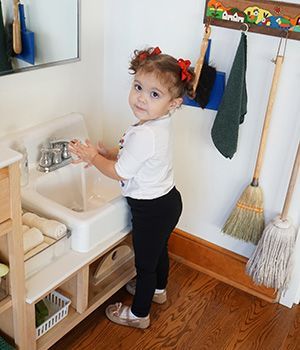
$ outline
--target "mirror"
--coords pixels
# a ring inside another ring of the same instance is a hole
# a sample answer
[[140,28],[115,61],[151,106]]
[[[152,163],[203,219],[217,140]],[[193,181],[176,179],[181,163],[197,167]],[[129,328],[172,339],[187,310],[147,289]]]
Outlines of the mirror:
[[79,60],[79,20],[80,0],[0,0],[0,75],[4,75],[18,72],[26,70],[30,70]]

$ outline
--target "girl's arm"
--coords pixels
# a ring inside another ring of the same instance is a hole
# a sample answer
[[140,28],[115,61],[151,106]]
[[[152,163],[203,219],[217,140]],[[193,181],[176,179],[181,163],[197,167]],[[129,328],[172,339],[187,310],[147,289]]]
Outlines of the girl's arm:
[[118,180],[123,180],[117,173],[115,169],[116,160],[111,160],[104,157],[98,153],[90,160],[90,164],[94,165],[95,167],[105,175],[113,179]]
[[117,160],[117,157],[119,152],[119,148],[117,147],[113,148],[112,147],[109,151],[110,159],[115,160]]
[[98,153],[100,151],[94,146],[93,146],[89,140],[86,140],[86,144],[81,144],[78,140],[74,140],[69,143],[69,147],[70,151],[76,155],[78,159],[73,161],[73,163],[77,163],[84,162],[88,163],[88,165],[93,165],[100,171],[105,175],[113,179],[118,180],[123,180],[116,172],[115,167],[116,161],[114,160],[108,159],[104,156]]
[[98,141],[97,145],[97,149],[99,153],[100,154],[106,158],[112,160],[117,160],[117,157],[119,150],[116,146],[116,148],[107,149],[101,141]]

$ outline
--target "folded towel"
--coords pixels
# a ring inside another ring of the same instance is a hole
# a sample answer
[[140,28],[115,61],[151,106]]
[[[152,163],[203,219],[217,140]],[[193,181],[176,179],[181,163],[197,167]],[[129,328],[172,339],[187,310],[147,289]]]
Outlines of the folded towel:
[[49,220],[38,216],[38,215],[31,213],[28,212],[22,215],[23,224],[27,225],[31,227],[35,227],[37,228],[45,235],[55,239],[58,239],[65,235],[67,231],[67,229],[66,225],[55,220]]
[[23,241],[24,251],[25,253],[29,251],[34,248],[40,244],[44,241],[44,237],[41,231],[38,229],[34,227],[25,232],[23,235]]
[[22,225],[22,232],[24,233],[30,229],[30,227],[26,225]]
[[239,126],[244,121],[244,117],[247,112],[247,100],[246,79],[247,57],[247,36],[242,32],[239,45],[235,57],[228,80],[222,100],[211,131],[212,139],[216,147],[225,158],[232,158],[237,149]]

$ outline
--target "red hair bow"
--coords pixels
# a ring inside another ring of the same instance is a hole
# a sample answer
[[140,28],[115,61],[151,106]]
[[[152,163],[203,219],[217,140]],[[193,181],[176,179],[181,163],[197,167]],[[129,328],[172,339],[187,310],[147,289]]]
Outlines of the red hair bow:
[[155,56],[155,55],[159,55],[161,52],[160,48],[158,47],[156,47],[149,53],[146,51],[143,52],[138,56],[140,60],[144,60],[148,57]]
[[177,62],[181,69],[182,70],[181,75],[181,80],[183,81],[185,80],[190,81],[192,77],[191,73],[188,70],[188,69],[191,64],[190,60],[184,60],[180,58]]

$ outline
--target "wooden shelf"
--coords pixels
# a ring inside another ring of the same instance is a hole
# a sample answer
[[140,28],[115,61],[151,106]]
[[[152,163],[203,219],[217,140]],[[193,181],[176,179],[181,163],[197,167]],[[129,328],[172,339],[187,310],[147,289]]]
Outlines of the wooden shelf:
[[[128,239],[127,235],[122,234],[122,238],[115,236],[114,245],[111,241],[107,248],[103,247],[95,256],[96,251],[89,254],[70,252],[76,254],[77,260],[84,259],[76,266],[77,270],[69,271],[69,275],[64,274],[64,278],[60,283],[56,284],[55,289],[67,297],[72,301],[68,311],[68,315],[50,330],[36,340],[35,317],[35,304],[36,300],[31,303],[27,303],[27,314],[30,321],[28,325],[28,332],[29,344],[26,346],[31,350],[44,350],[48,349],[85,318],[114,294],[136,275],[134,263],[134,256],[130,254],[123,260],[115,260],[116,262],[112,267],[111,273],[107,275],[103,275],[103,279],[96,285],[92,283],[95,270],[105,257],[110,256],[118,247],[123,245]],[[49,272],[47,268],[45,271]]]
[[104,242],[87,253],[79,253],[71,250],[43,269],[27,279],[26,284],[27,293],[26,298],[26,302],[30,304],[33,303],[42,298],[61,284],[68,278],[78,272],[83,267],[91,263],[99,257],[97,256],[104,254],[122,241],[130,230],[129,228],[117,233]]
[[100,282],[101,287],[89,285],[89,302],[87,310],[80,314],[70,305],[67,317],[62,320],[58,324],[37,340],[37,350],[47,350],[73,328],[91,313],[108,299],[131,279],[137,274],[134,267],[134,258],[132,258],[101,283]]
[[134,265],[134,256],[123,265],[113,272],[98,285],[94,285],[91,281],[89,287],[89,294],[88,309],[92,308],[95,309],[122,287],[131,279],[136,275],[136,271]]
[[22,231],[21,210],[20,185],[20,169],[18,161],[22,155],[11,150],[0,149],[0,154],[0,243],[0,251],[1,261],[9,265],[9,285],[10,295],[0,302],[0,319],[1,329],[9,338],[14,339],[15,347],[21,350],[27,350],[25,343],[27,342],[26,333],[25,291],[25,278],[23,253],[23,248],[21,243],[23,235]]
[[1,223],[0,224],[0,237],[6,234],[10,231],[12,227],[12,223],[10,219],[9,219]]
[[0,314],[8,309],[12,307],[12,300],[10,296],[7,296],[6,298],[1,301],[0,302]]

